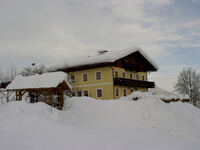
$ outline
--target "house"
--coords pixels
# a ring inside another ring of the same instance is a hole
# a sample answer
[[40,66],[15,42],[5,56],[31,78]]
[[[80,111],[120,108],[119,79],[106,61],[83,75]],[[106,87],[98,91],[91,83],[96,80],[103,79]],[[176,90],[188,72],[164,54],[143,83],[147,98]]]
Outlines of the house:
[[141,48],[129,48],[124,50],[118,51],[114,51],[100,50],[97,55],[80,57],[71,59],[64,62],[52,65],[48,67],[48,71],[63,71],[67,73],[71,76],[72,96],[88,96],[99,99],[117,99],[122,96],[126,96],[134,91],[148,91],[148,88],[154,88],[155,85],[154,82],[148,82],[148,72],[156,71],[159,69],[148,56],[143,52]]
[[63,72],[50,72],[52,73],[35,74],[37,75],[25,76],[19,75],[15,77],[15,78],[6,88],[6,90],[12,92],[16,92],[16,100],[22,100],[23,94],[24,96],[26,92],[29,95],[31,103],[35,102],[42,101],[52,106],[54,106],[58,108],[58,109],[62,109],[64,102],[64,92],[67,92],[69,95],[71,90],[71,85],[68,83],[67,78],[67,74]]

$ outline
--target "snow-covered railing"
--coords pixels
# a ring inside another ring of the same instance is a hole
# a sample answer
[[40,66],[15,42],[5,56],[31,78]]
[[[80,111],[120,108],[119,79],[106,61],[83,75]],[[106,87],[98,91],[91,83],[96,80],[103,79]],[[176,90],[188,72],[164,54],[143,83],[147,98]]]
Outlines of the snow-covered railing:
[[7,90],[3,89],[0,89],[0,102],[3,103],[8,103],[10,101],[15,99],[15,95],[14,91]]

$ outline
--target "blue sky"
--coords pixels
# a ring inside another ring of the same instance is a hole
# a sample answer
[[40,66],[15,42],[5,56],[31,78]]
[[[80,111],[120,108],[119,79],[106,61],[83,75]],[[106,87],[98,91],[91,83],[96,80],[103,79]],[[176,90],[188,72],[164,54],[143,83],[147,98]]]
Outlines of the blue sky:
[[193,67],[200,73],[200,0],[109,0],[43,0],[20,0],[16,1],[8,0],[0,0],[0,70],[4,70],[12,64],[19,68],[30,64],[33,62],[46,64],[54,61],[66,59],[75,55],[94,53],[99,49],[117,50],[135,46],[141,47],[159,66],[159,71],[150,75],[150,80],[155,81],[157,85],[168,90],[173,90],[173,85],[176,81],[177,74],[185,67]]

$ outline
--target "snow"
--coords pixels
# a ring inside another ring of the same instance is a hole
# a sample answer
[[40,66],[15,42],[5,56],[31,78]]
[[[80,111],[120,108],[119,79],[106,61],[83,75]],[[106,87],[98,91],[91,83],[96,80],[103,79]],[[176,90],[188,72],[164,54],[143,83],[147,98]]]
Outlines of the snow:
[[137,150],[149,149],[158,150],[189,150],[187,149],[198,150],[200,146],[199,140],[200,138],[200,110],[196,108],[191,104],[179,102],[167,104],[163,102],[158,98],[150,93],[136,93],[136,95],[140,95],[142,97],[137,101],[132,100],[131,96],[122,98],[118,100],[98,100],[87,97],[76,97],[65,99],[65,107],[63,111],[60,111],[41,102],[32,104],[28,103],[25,101],[17,101],[4,104],[0,104],[0,145],[2,150],[10,150],[14,149],[27,150],[53,150],[57,149],[84,150],[103,150],[119,150],[123,149],[130,150],[134,149]]
[[159,98],[166,100],[174,100],[172,99],[176,100],[180,100],[182,101],[184,99],[190,99],[189,96],[185,95],[185,96],[178,94],[174,94],[176,93],[169,92],[161,88],[156,86],[156,87],[149,90],[149,92],[153,95],[157,96]]
[[130,48],[125,49],[118,51],[109,51],[102,55],[98,54],[93,56],[82,56],[77,58],[73,58],[66,60],[63,62],[59,62],[47,65],[46,67],[48,71],[54,71],[58,69],[73,67],[84,65],[100,63],[107,62],[114,62],[119,59],[124,57],[132,53],[139,51],[158,71],[158,68],[156,64],[147,56],[141,48],[137,47],[132,47]]
[[45,88],[56,87],[61,83],[64,81],[67,83],[70,88],[72,88],[71,87],[67,80],[67,74],[63,72],[51,72],[47,73],[39,74],[28,76],[24,76],[20,75],[16,76],[14,80],[8,85],[6,89],[21,89],[38,88]]

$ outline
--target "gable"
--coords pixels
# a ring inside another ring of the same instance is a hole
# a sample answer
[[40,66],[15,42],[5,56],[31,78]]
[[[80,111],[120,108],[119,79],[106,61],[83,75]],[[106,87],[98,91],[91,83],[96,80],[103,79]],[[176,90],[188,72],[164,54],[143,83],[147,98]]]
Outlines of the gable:
[[124,68],[127,70],[135,71],[139,72],[139,71],[143,72],[152,71],[156,71],[158,70],[157,67],[156,67],[146,59],[144,55],[142,55],[140,51],[136,51],[138,52],[135,52],[116,61],[115,62],[115,66],[119,67]]

